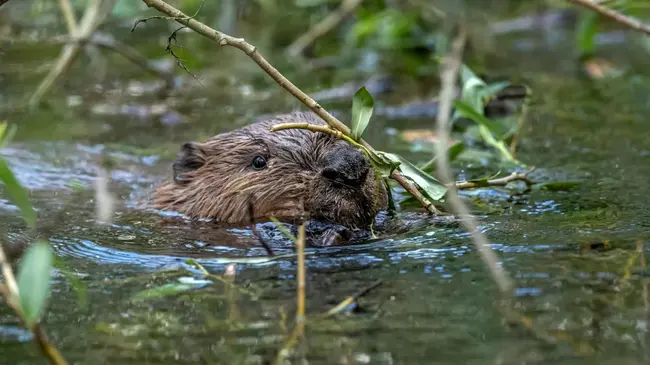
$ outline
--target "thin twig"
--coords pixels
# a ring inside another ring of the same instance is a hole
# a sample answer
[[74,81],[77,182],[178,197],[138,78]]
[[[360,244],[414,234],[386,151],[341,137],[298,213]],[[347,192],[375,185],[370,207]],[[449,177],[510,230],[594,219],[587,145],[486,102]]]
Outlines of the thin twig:
[[[3,276],[5,280],[5,284],[8,290],[9,297],[4,298],[8,301],[13,300],[19,297],[19,290],[11,267],[9,263],[5,254],[4,247],[0,246],[0,265],[2,266],[2,270]],[[22,312],[19,314],[22,315]]]
[[312,27],[293,42],[287,49],[287,53],[291,58],[302,54],[307,47],[315,42],[315,41],[329,32],[333,29],[361,4],[363,0],[343,0],[340,6],[337,10],[330,13],[323,20]]
[[57,79],[63,75],[71,66],[81,50],[84,42],[88,39],[99,25],[98,19],[101,17],[101,10],[102,0],[94,0],[89,2],[79,26],[73,36],[79,40],[78,43],[67,44],[63,49],[55,65],[37,88],[27,104],[32,108],[38,105],[43,97],[51,88]]
[[291,334],[277,355],[274,364],[282,364],[284,359],[289,356],[290,352],[295,346],[299,339],[303,336],[306,323],[305,308],[305,267],[304,256],[305,240],[305,224],[303,220],[298,229],[298,236],[295,242],[298,252],[297,275],[297,301],[296,322]]
[[335,129],[333,129],[329,126],[325,126],[306,123],[281,123],[271,127],[270,130],[272,132],[289,129],[305,129],[314,132],[318,132],[330,134],[335,137],[341,139],[345,139],[346,136],[341,132]]
[[245,294],[252,296],[256,296],[259,295],[250,290],[240,287],[233,283],[233,281],[228,278],[224,277],[214,274],[212,274],[203,266],[197,262],[191,259],[185,261],[188,265],[196,268],[206,277],[212,278],[221,282],[226,286],[229,286],[236,289]]
[[378,279],[368,286],[363,288],[353,295],[348,297],[331,309],[318,318],[321,319],[326,318],[338,313],[342,311],[351,304],[357,302],[359,298],[360,298],[368,293],[372,290],[378,287],[382,284],[382,280]]
[[173,40],[178,44],[178,39],[176,38],[177,32],[188,27],[184,26],[178,28],[172,32],[168,38],[168,43],[166,49],[167,52],[175,59],[178,66],[189,74],[199,82],[203,86],[204,86],[199,78],[186,67],[178,55],[174,52],[173,47]]
[[306,321],[305,310],[305,257],[304,253],[305,245],[305,224],[304,222],[299,226],[298,235],[296,242],[298,259],[297,268],[297,303],[296,326],[301,335],[304,330],[304,326]]
[[[650,285],[650,281],[647,277],[641,280],[642,290],[641,294],[644,306],[644,311],[646,324],[650,319],[650,291],[649,287]],[[640,256],[640,268],[642,272],[646,272],[646,264],[644,244],[642,240],[637,241],[636,249]],[[647,348],[648,331],[644,331],[644,332],[641,338],[642,343],[642,347],[646,350],[644,353],[644,358],[647,358]]]
[[141,54],[134,48],[115,39],[110,34],[95,32],[90,38],[86,40],[68,36],[57,36],[48,42],[54,44],[64,44],[68,43],[91,44],[114,52],[119,54],[137,66],[163,79],[166,83],[168,88],[172,87],[174,82],[172,73],[164,71],[152,65],[146,57]]
[[439,99],[440,107],[437,119],[437,133],[440,142],[436,144],[437,152],[437,170],[443,183],[449,184],[448,196],[447,200],[455,213],[466,218],[461,220],[461,224],[472,234],[474,244],[488,267],[502,293],[507,293],[511,291],[512,285],[511,280],[502,267],[498,265],[497,257],[491,249],[487,240],[479,230],[477,224],[470,215],[468,210],[459,198],[457,194],[448,162],[449,118],[451,112],[456,78],[457,80],[467,35],[464,26],[461,26],[459,33],[452,43],[451,53],[445,58],[441,66],[441,80],[442,86]]
[[76,17],[72,6],[69,0],[59,0],[59,6],[66,22],[69,34],[72,36],[76,35],[77,27]]
[[514,172],[510,175],[505,177],[483,181],[475,181],[455,182],[455,188],[459,190],[473,189],[475,188],[495,186],[505,186],[509,183],[515,181],[522,181],[528,186],[534,185],[534,182],[530,180],[527,176],[529,172],[523,173],[518,173]]
[[24,313],[20,304],[20,295],[17,283],[10,264],[7,259],[3,248],[0,244],[0,263],[5,281],[2,293],[5,299],[6,304],[11,308],[18,317],[25,328],[32,332],[34,336],[34,340],[43,354],[49,361],[53,365],[67,365],[66,361],[59,352],[48,339],[39,323],[36,323],[32,326],[27,326],[27,322],[24,317]]
[[650,26],[630,17],[611,9],[601,5],[591,0],[568,0],[568,1],[578,5],[583,6],[590,9],[595,11],[602,15],[611,19],[621,24],[636,30],[650,35]]
[[227,265],[224,271],[223,277],[228,283],[224,289],[228,310],[227,323],[231,324],[235,322],[239,316],[239,312],[237,304],[237,299],[238,293],[234,284],[235,277],[236,273],[236,264],[232,263]]
[[[170,17],[154,17],[146,19],[172,19],[179,23],[212,40],[222,46],[230,46],[241,50],[282,87],[295,97],[325,121],[330,127],[339,131],[346,135],[350,136],[350,129],[326,110],[319,104],[292,83],[265,59],[254,46],[248,43],[242,38],[236,38],[216,30],[188,16],[179,10],[161,0],[142,0],[148,7],[152,7]],[[437,214],[435,207],[418,192],[399,171],[394,170],[391,176],[416,198],[430,214]],[[358,142],[369,150],[374,151],[372,147],[361,138]],[[134,26],[133,30],[142,21],[138,21]]]

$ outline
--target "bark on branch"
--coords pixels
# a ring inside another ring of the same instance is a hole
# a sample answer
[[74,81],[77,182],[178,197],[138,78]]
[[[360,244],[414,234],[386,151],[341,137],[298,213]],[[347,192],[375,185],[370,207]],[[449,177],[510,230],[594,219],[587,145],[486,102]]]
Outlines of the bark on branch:
[[453,212],[458,216],[467,217],[459,222],[471,234],[475,246],[489,270],[502,293],[507,294],[511,292],[512,283],[510,278],[502,267],[498,265],[498,258],[491,249],[488,241],[482,232],[478,230],[478,225],[470,215],[469,211],[458,196],[456,186],[453,182],[451,171],[448,160],[449,121],[455,90],[455,86],[462,60],[462,56],[467,37],[466,29],[461,25],[459,33],[452,42],[450,54],[443,60],[441,71],[441,82],[442,86],[439,98],[440,107],[437,119],[437,133],[441,141],[437,145],[437,170],[443,183],[448,186],[447,200]]
[[631,28],[635,30],[643,32],[650,35],[650,25],[645,24],[637,20],[622,14],[616,11],[601,5],[592,0],[567,0],[577,5],[585,7],[595,11],[602,15],[611,19],[621,24]]

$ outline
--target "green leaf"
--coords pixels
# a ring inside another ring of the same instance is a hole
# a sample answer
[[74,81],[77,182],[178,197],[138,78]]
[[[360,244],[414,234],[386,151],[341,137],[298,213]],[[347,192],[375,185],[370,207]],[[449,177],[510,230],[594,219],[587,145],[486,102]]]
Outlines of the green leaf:
[[0,123],[0,149],[1,149],[7,146],[12,139],[15,134],[16,130],[16,126],[12,124],[13,125],[9,125],[5,122],[1,122],[3,123]]
[[359,141],[369,122],[372,115],[374,102],[372,97],[364,86],[357,91],[353,97],[351,129],[351,136],[355,141]]
[[365,150],[367,153],[374,168],[375,168],[385,177],[389,177],[395,169],[399,167],[399,162],[396,162],[383,156],[384,152],[377,151],[373,152],[368,150]]
[[519,162],[513,157],[508,148],[505,144],[504,141],[500,141],[494,138],[494,137],[488,128],[484,125],[480,125],[479,128],[480,133],[484,140],[490,145],[496,148],[506,160],[516,163]]
[[0,179],[4,184],[4,193],[21,211],[25,221],[30,228],[34,227],[36,222],[36,213],[32,206],[27,192],[24,188],[17,180],[4,159],[0,157]]
[[49,243],[38,241],[32,244],[27,250],[20,264],[17,281],[20,297],[21,305],[26,324],[30,328],[37,323],[44,308],[49,295],[50,281],[50,272],[52,267],[53,255]]
[[461,81],[463,85],[462,90],[463,95],[470,93],[475,89],[484,87],[487,84],[475,74],[467,65],[463,64],[461,67]]
[[502,132],[499,124],[489,119],[477,111],[469,105],[461,101],[455,101],[454,104],[460,115],[470,119],[476,123],[480,125],[484,126],[491,132],[497,135],[501,135]]
[[506,81],[504,82],[500,82],[487,85],[481,89],[479,93],[481,97],[483,103],[486,103],[492,99],[501,91],[512,84]]
[[430,199],[436,201],[441,201],[447,192],[447,188],[433,177],[412,164],[408,161],[400,156],[395,154],[385,153],[380,154],[392,161],[399,163],[398,170],[405,176],[415,183],[422,192]]
[[595,47],[595,39],[598,29],[598,13],[591,11],[583,11],[580,15],[577,32],[577,36],[576,41],[582,56],[585,56],[593,54]]

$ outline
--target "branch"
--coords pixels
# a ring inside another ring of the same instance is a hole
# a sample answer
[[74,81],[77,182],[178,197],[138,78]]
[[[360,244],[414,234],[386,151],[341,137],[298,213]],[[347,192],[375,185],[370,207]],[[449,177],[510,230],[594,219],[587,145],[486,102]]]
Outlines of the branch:
[[[216,30],[188,16],[179,10],[161,0],[142,0],[148,7],[152,7],[169,16],[169,18],[161,17],[153,17],[155,18],[172,19],[222,46],[230,46],[241,50],[282,87],[295,97],[322,119],[332,128],[341,132],[347,136],[350,134],[350,129],[339,120],[328,112],[323,107],[292,83],[275,68],[257,51],[256,47],[248,43],[242,38],[236,38]],[[437,214],[437,211],[431,202],[427,200],[401,175],[399,171],[394,170],[391,177],[397,181],[407,190],[432,214]],[[372,147],[362,139],[358,142],[370,151],[375,151]],[[137,21],[132,30],[133,32],[137,25],[143,21]]]
[[489,246],[487,239],[478,229],[478,225],[470,215],[469,211],[459,198],[453,182],[448,160],[449,121],[455,89],[455,81],[458,77],[463,51],[467,37],[465,28],[461,26],[459,33],[452,43],[451,48],[451,54],[447,55],[441,65],[441,82],[442,86],[439,99],[440,107],[437,119],[437,134],[441,142],[436,144],[437,152],[437,166],[442,182],[449,186],[447,198],[451,208],[457,215],[468,217],[459,221],[464,228],[471,233],[474,244],[488,267],[502,293],[507,293],[511,291],[512,285],[511,280],[502,267],[498,265],[496,256]]
[[297,301],[296,322],[293,330],[291,334],[284,344],[282,348],[278,353],[274,362],[274,364],[284,364],[284,361],[291,351],[296,345],[299,339],[303,337],[306,323],[305,308],[305,257],[304,253],[305,243],[305,222],[303,220],[298,229],[298,236],[295,242],[297,249]]
[[73,8],[69,0],[59,0],[59,6],[63,15],[65,19],[69,34],[72,36],[76,33],[77,29],[77,25],[76,18]]
[[363,0],[343,0],[339,8],[335,11],[330,13],[327,17],[317,24],[312,27],[305,33],[293,42],[287,49],[287,54],[291,57],[297,56],[303,53],[304,49],[329,32],[334,28],[353,11],[361,4]]
[[331,316],[341,312],[350,305],[358,301],[358,299],[367,294],[372,290],[376,288],[382,284],[382,280],[378,279],[368,286],[363,288],[353,295],[348,297],[341,302],[337,305],[328,311],[319,316],[318,319],[323,319]]
[[530,180],[527,176],[532,170],[525,173],[519,173],[513,172],[511,175],[501,178],[483,181],[475,181],[455,182],[455,188],[459,190],[473,189],[476,188],[494,186],[505,186],[509,183],[515,181],[523,181],[527,186],[531,186],[535,184],[534,182]]
[[111,51],[115,52],[134,64],[164,80],[170,89],[174,84],[173,73],[162,70],[156,67],[144,56],[132,47],[115,39],[112,35],[106,33],[96,32],[88,39],[82,39],[72,36],[63,36],[61,35],[53,37],[48,43],[53,44],[72,44],[72,43],[93,45]]
[[616,11],[601,5],[592,0],[568,0],[568,1],[581,6],[588,8],[597,12],[602,15],[611,19],[618,23],[626,26],[638,31],[640,31],[650,35],[650,26],[643,23],[637,20],[622,14]]
[[99,24],[98,20],[100,17],[102,0],[94,0],[89,3],[79,26],[72,35],[79,39],[79,43],[69,44],[65,46],[60,55],[55,66],[50,71],[38,87],[28,102],[29,106],[34,107],[39,104],[42,98],[51,88],[57,79],[65,73],[71,66],[82,48],[83,42],[89,38]]
[[51,343],[48,339],[41,326],[37,323],[31,327],[27,327],[22,308],[20,304],[20,293],[11,267],[6,257],[4,249],[0,244],[0,264],[2,267],[2,273],[5,280],[5,284],[2,288],[2,295],[4,296],[6,304],[11,308],[18,317],[25,328],[34,334],[34,342],[36,342],[44,356],[47,358],[52,365],[67,365],[66,361],[55,347]]

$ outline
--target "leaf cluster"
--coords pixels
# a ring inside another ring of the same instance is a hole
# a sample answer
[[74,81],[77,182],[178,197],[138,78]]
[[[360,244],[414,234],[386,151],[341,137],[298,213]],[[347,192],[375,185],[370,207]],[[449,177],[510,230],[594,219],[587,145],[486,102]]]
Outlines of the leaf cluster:
[[[419,167],[411,163],[400,155],[374,150],[370,150],[358,144],[372,117],[374,101],[366,88],[362,87],[355,93],[352,103],[351,137],[355,144],[365,152],[376,170],[380,172],[384,178],[390,177],[394,170],[398,171],[415,185],[424,196],[435,204],[444,202],[448,188],[434,177],[436,157]],[[473,121],[478,128],[483,141],[489,146],[495,149],[504,160],[517,164],[521,164],[511,153],[506,143],[507,139],[512,136],[515,131],[516,126],[506,126],[485,116],[484,110],[487,103],[506,87],[510,86],[510,82],[503,82],[488,84],[480,78],[467,66],[463,64],[461,75],[461,96],[454,104],[455,108],[451,124],[463,118]],[[450,146],[448,151],[450,162],[458,157],[464,150],[466,146],[463,142],[456,142]]]

